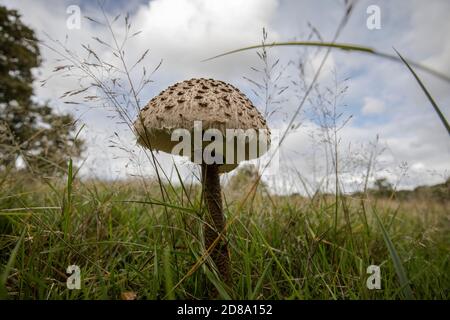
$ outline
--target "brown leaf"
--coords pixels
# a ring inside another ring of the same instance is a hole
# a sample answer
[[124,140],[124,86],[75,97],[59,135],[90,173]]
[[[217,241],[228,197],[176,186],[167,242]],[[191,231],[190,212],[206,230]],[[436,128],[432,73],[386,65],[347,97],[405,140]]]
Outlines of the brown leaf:
[[137,296],[138,295],[134,292],[130,291],[126,292],[122,292],[121,295],[121,300],[136,300]]

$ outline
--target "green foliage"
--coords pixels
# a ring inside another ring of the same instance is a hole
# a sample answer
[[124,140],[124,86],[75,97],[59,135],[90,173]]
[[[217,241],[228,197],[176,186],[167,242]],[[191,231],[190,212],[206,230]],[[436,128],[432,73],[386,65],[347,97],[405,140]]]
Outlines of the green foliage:
[[[403,201],[412,201],[416,200],[427,201],[431,201],[443,203],[450,201],[450,178],[447,178],[445,182],[429,186],[418,186],[411,190],[396,190],[392,184],[387,178],[379,178],[374,183],[373,189],[367,190],[367,193],[376,198],[383,199],[387,199],[391,198]],[[355,192],[353,196],[363,196],[363,192]]]
[[82,141],[74,139],[75,122],[72,116],[68,114],[58,114],[47,104],[39,104],[33,100],[33,70],[41,65],[40,53],[36,37],[33,30],[23,24],[17,11],[0,6],[0,144],[0,170],[15,169],[17,160],[20,156],[28,169],[34,172],[47,173],[53,173],[65,170],[65,163],[70,156],[75,157],[81,154],[82,148]]
[[[404,295],[407,282],[415,299],[450,299],[450,283],[448,245],[450,238],[450,226],[448,222],[448,202],[442,204],[426,200],[405,201],[382,199],[358,199],[354,196],[346,197],[348,219],[344,216],[343,206],[339,206],[337,232],[333,231],[335,198],[318,194],[312,199],[296,196],[267,196],[259,190],[252,202],[240,208],[239,203],[227,203],[225,210],[228,217],[239,216],[229,226],[228,237],[232,263],[232,287],[225,288],[206,260],[194,273],[190,271],[203,255],[200,198],[200,188],[187,185],[184,199],[179,196],[184,192],[181,188],[167,189],[167,201],[159,201],[159,183],[146,181],[146,188],[137,181],[121,182],[81,181],[76,178],[53,184],[43,184],[23,174],[8,177],[0,176],[0,216],[10,222],[10,233],[0,235],[0,269],[6,297],[12,299],[119,299],[127,292],[135,293],[138,299],[203,299],[208,297],[208,289],[212,286],[220,289],[220,298],[249,299],[401,299],[410,295]],[[81,267],[81,290],[67,290],[65,269],[73,263]],[[368,290],[366,268],[373,263],[381,267],[381,290]],[[366,223],[361,214],[363,200],[371,233],[366,232]]]

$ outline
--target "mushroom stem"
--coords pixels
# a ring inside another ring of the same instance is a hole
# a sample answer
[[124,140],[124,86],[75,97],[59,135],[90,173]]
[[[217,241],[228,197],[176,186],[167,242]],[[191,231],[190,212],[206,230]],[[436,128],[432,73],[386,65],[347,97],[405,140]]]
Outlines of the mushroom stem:
[[223,214],[222,199],[218,165],[216,164],[206,165],[208,164],[202,164],[202,176],[204,197],[208,210],[204,227],[204,236],[205,246],[207,250],[211,247],[218,237],[221,232],[223,234],[210,252],[210,255],[224,281],[228,284],[230,279],[230,261],[227,244],[224,233],[225,219]]

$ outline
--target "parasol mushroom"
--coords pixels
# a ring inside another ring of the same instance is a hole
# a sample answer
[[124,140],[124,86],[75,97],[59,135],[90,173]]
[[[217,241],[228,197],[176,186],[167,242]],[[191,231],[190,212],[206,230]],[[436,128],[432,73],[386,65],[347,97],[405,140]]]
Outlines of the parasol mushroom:
[[[225,239],[225,218],[223,214],[222,199],[219,174],[231,171],[238,166],[239,162],[256,158],[266,152],[270,143],[270,133],[265,120],[248,98],[235,87],[222,81],[201,78],[184,81],[171,86],[152,99],[140,112],[139,116],[134,125],[139,144],[150,149],[187,156],[193,161],[201,165],[202,177],[202,187],[208,213],[205,220],[204,231],[204,238],[205,246],[208,251],[222,278],[229,284],[230,278],[230,261],[227,243]],[[179,139],[174,138],[177,129],[194,135],[194,139],[199,130],[203,139],[200,144],[190,141],[187,145],[187,154],[180,154],[180,150],[175,147],[179,144]],[[207,149],[204,140],[215,142],[222,138],[223,150],[209,150],[214,162],[206,161],[204,156]],[[206,137],[209,130],[213,133]]]

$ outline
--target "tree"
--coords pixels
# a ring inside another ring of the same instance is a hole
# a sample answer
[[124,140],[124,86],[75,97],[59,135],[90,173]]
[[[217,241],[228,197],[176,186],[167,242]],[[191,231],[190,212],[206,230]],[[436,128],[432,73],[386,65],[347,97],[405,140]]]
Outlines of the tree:
[[234,175],[229,180],[226,187],[229,193],[233,195],[234,194],[237,196],[242,196],[242,194],[249,191],[253,189],[253,184],[258,180],[258,184],[254,191],[258,190],[266,192],[267,188],[266,184],[261,180],[260,174],[256,166],[252,164],[245,164],[240,166]]
[[7,168],[16,168],[17,159],[21,158],[29,169],[40,172],[53,173],[64,167],[68,157],[78,157],[82,151],[83,141],[74,139],[75,123],[73,116],[69,114],[58,114],[47,104],[36,103],[33,99],[33,69],[41,65],[40,53],[34,31],[22,23],[19,13],[15,10],[10,10],[0,5],[0,170]]
[[389,179],[382,177],[384,178],[378,178],[374,183],[375,190],[378,192],[376,193],[382,196],[389,196],[393,193],[394,189],[393,185],[387,180]]

